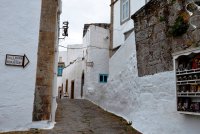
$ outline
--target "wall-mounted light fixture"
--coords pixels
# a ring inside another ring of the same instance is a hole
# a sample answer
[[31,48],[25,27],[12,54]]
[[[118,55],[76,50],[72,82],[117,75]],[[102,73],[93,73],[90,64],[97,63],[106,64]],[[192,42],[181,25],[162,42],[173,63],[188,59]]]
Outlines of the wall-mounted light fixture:
[[65,39],[66,36],[68,36],[68,29],[69,27],[68,26],[69,22],[68,21],[64,21],[63,24],[62,28],[58,28],[60,29],[64,29],[63,30],[62,34],[63,38],[58,38],[61,39]]

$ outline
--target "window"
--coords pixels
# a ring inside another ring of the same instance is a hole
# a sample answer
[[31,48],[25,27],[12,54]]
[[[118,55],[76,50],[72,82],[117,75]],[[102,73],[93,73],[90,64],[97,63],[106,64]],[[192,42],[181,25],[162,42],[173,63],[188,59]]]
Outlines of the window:
[[130,17],[130,0],[121,0],[121,23],[123,23],[129,19]]
[[58,66],[58,71],[57,76],[62,76],[63,68],[62,66]]
[[99,74],[99,82],[102,83],[107,83],[108,75],[109,74]]

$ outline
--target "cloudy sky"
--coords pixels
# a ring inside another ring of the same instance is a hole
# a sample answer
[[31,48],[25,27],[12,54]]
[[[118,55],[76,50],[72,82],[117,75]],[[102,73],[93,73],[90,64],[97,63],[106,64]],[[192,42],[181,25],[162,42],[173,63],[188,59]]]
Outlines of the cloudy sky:
[[[82,36],[84,24],[91,23],[109,23],[110,21],[110,0],[62,0],[62,7],[61,22],[66,21],[66,20],[69,21],[68,37],[66,37],[64,41],[62,40],[60,40],[60,45],[65,46],[66,46],[69,44],[81,44],[82,42]],[[61,51],[66,50],[65,48],[60,47],[60,49]]]

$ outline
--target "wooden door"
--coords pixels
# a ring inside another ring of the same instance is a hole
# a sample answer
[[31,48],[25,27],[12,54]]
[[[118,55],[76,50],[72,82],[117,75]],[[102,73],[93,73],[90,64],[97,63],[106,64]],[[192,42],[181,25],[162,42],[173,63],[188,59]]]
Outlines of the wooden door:
[[71,81],[71,99],[74,99],[74,81]]
[[68,80],[66,80],[66,84],[65,91],[67,95],[68,93]]
[[84,80],[84,72],[82,73],[81,86],[81,99],[83,96],[83,92]]

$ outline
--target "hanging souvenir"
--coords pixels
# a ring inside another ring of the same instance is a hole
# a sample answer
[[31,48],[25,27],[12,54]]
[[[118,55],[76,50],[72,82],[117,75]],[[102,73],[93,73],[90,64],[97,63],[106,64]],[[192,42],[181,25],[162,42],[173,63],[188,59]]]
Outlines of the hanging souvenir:
[[198,55],[194,57],[192,61],[192,69],[195,69],[200,68],[200,55]]

